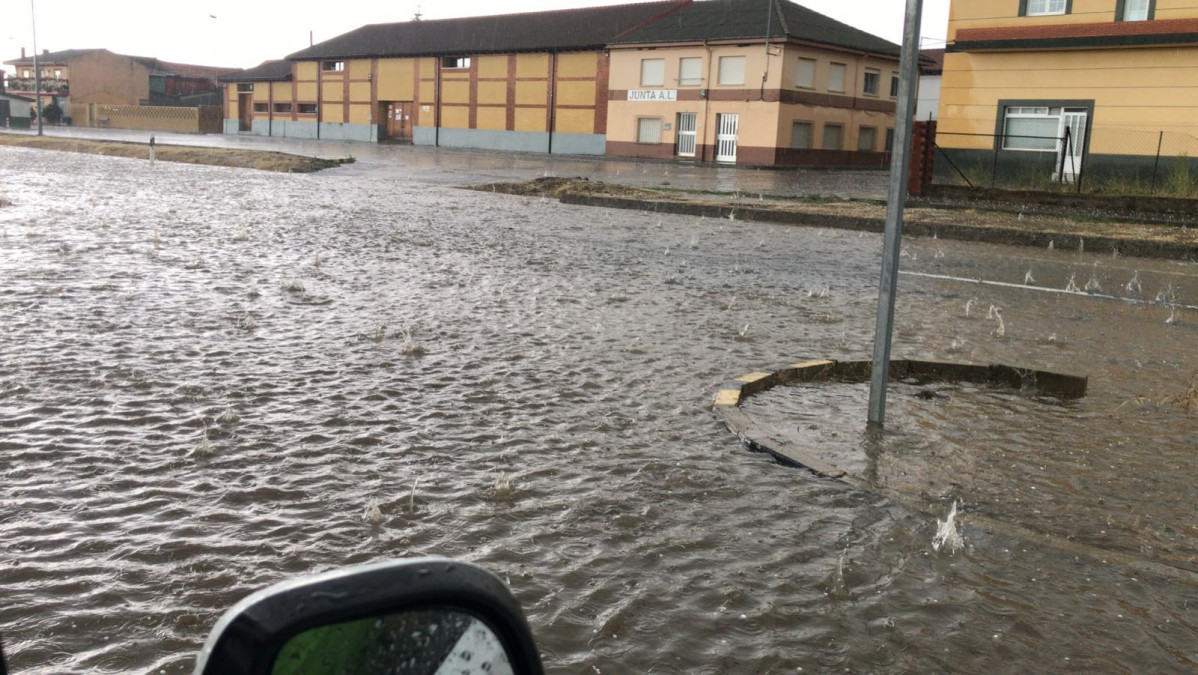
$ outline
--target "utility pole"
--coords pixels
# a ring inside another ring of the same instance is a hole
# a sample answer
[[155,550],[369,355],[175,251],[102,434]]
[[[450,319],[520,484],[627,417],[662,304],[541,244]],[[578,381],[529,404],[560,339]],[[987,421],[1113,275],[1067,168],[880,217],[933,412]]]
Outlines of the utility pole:
[[920,36],[923,0],[907,0],[900,66],[899,94],[896,106],[895,141],[892,150],[888,201],[885,224],[884,243],[868,411],[868,420],[871,426],[884,426],[886,401],[902,235],[903,215],[906,200],[918,75]]
[[31,6],[31,19],[33,34],[33,60],[35,79],[35,109],[37,116],[38,129],[37,133],[38,137],[43,135],[43,108],[40,97],[40,67],[38,61],[38,49],[36,39],[36,25],[34,0],[30,0]]

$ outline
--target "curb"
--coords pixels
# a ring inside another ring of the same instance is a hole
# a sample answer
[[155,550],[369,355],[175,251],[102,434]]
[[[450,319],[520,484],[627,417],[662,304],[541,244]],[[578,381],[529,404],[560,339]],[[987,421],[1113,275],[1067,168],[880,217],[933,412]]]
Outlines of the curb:
[[[904,222],[904,234],[963,241],[1045,248],[1051,240],[1060,248],[1079,248],[1083,239],[1087,250],[1098,253],[1112,253],[1140,257],[1186,260],[1198,259],[1198,244],[1153,241],[1132,237],[1089,235],[1046,231],[1036,232],[988,226],[970,226],[923,223],[917,220]],[[732,206],[679,201],[638,199],[566,191],[560,194],[559,201],[565,204],[723,218],[733,215],[741,220],[880,233],[884,232],[884,218],[878,218],[811,213],[794,210],[779,210],[740,205]]]
[[[865,383],[869,381],[872,368],[870,361],[811,360],[747,374],[721,386],[714,397],[713,411],[748,449],[769,454],[784,465],[806,469],[821,477],[829,478],[858,489],[869,491],[923,513],[938,517],[919,496],[905,493],[863,479],[772,434],[742,411],[739,406],[750,396],[780,385],[807,382]],[[891,361],[891,379],[917,378],[924,382],[960,381],[1018,387],[1025,391],[1067,399],[1083,398],[1087,393],[1088,381],[1086,377],[999,365],[988,366],[911,360]],[[1130,569],[1198,587],[1198,572],[1045,534],[1029,528],[978,515],[961,514],[962,521],[988,531],[1033,542],[1074,556],[1085,557],[1102,564],[1115,563]]]

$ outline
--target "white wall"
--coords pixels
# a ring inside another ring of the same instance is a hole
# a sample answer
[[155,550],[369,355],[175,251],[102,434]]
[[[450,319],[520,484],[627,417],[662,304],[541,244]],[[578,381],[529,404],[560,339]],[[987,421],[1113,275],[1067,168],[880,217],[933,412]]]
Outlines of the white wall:
[[921,76],[919,82],[915,121],[925,121],[938,119],[938,112],[941,89],[941,75]]

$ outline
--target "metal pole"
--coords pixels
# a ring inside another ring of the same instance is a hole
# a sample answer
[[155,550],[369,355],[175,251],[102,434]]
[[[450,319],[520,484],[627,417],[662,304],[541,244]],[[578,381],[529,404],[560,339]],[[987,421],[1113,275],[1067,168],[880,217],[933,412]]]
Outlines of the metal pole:
[[899,97],[896,105],[895,148],[891,162],[888,205],[886,215],[883,252],[868,415],[869,424],[882,427],[885,419],[886,393],[888,380],[902,234],[903,218],[911,156],[911,140],[913,128],[918,74],[920,35],[923,0],[907,0],[902,50],[900,60]]
[[1152,177],[1152,193],[1156,194],[1156,188],[1158,173],[1160,157],[1163,144],[1163,131],[1161,131],[1158,140],[1158,146],[1154,163],[1154,167]]
[[991,188],[996,187],[997,181],[997,175],[998,157],[999,149],[1004,142],[1002,134],[995,142],[992,164],[992,175]]
[[38,49],[36,39],[36,25],[34,0],[30,0],[31,6],[31,20],[33,36],[33,60],[35,79],[35,110],[37,115],[38,129],[37,136],[43,136],[43,109],[40,98],[40,67],[38,61]]

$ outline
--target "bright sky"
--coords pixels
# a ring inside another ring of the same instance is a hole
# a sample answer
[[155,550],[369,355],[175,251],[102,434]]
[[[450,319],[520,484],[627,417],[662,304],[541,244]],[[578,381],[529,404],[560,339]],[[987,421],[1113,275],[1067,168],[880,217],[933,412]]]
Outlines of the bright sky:
[[[310,29],[317,43],[366,24],[410,20],[419,8],[426,19],[622,4],[631,0],[392,0],[292,0],[285,2],[258,0],[36,0],[38,49],[106,48],[117,53],[158,58],[167,61],[227,67],[251,67],[266,59],[279,58],[308,46]],[[847,23],[895,42],[900,41],[905,0],[802,0],[798,3]],[[29,0],[7,0],[0,23],[0,62],[18,58],[22,47],[32,54],[33,44]],[[941,46],[946,32],[949,0],[925,0],[924,48]]]

